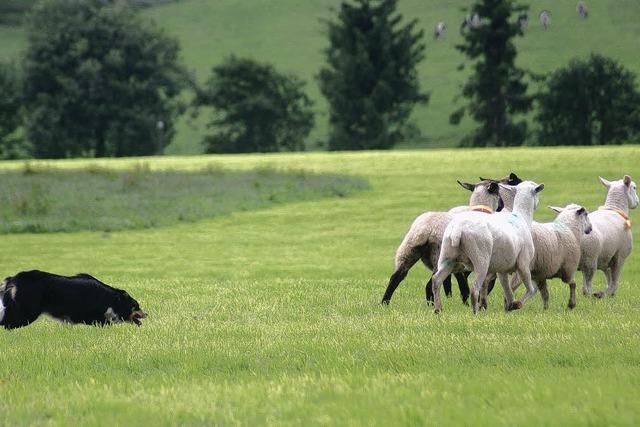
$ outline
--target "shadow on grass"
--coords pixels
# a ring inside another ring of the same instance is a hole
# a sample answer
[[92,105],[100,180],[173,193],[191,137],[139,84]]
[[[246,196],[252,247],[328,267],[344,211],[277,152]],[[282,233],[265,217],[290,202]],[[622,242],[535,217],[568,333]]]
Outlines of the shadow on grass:
[[260,209],[283,203],[333,197],[343,197],[368,188],[368,182],[362,178],[337,174],[321,174],[304,171],[282,171],[272,168],[262,168],[249,171],[228,170],[213,163],[198,171],[151,171],[147,164],[141,162],[128,170],[116,170],[92,166],[76,170],[64,170],[47,167],[36,168],[27,163],[21,171],[0,172],[0,233],[38,233],[85,230],[105,231],[166,226],[182,222],[189,222],[233,212]]

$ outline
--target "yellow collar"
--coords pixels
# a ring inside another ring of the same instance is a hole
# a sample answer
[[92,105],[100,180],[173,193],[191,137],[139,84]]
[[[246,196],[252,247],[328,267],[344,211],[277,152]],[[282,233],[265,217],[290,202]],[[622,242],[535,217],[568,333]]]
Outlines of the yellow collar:
[[625,224],[626,228],[631,228],[632,223],[629,217],[625,212],[620,209],[612,207],[611,207],[602,206],[597,209],[602,210],[609,210],[613,211],[617,213],[625,220]]
[[491,214],[493,211],[489,206],[483,205],[474,205],[469,207],[469,210],[472,211],[482,212]]

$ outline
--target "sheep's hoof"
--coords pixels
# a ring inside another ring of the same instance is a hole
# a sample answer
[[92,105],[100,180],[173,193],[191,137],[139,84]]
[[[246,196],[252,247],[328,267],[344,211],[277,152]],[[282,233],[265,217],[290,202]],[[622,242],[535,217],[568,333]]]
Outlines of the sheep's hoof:
[[511,311],[521,309],[522,307],[522,302],[520,301],[513,301],[509,306],[507,311]]
[[605,292],[604,291],[600,291],[595,293],[594,292],[593,296],[600,299],[601,297],[602,299],[605,295]]
[[381,305],[386,306],[388,306],[390,302],[390,300],[385,300],[384,298],[381,302]]
[[569,310],[570,309],[571,310],[575,308],[576,304],[577,303],[571,302],[569,302],[567,306]]
[[434,308],[434,314],[438,315],[439,314],[440,314],[442,310],[440,309],[442,308]]

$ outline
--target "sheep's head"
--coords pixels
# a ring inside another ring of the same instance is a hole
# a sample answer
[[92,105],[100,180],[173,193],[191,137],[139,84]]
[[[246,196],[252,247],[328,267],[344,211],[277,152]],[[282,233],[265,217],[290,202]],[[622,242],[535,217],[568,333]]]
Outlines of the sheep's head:
[[484,205],[489,207],[494,211],[502,210],[503,204],[499,194],[499,187],[496,182],[488,180],[483,180],[475,184],[458,181],[459,185],[472,192],[469,204],[472,205]]
[[499,185],[502,190],[509,193],[516,201],[515,204],[520,197],[521,203],[527,199],[532,202],[532,207],[534,210],[537,209],[539,202],[539,198],[538,193],[544,189],[544,184],[538,184],[532,181],[524,181],[516,186],[512,186],[500,183]]
[[608,189],[608,193],[615,192],[621,192],[625,195],[627,199],[628,207],[631,209],[637,208],[640,202],[637,192],[637,188],[636,184],[629,175],[624,175],[623,179],[615,181],[609,181],[604,178],[599,177],[600,182]]
[[581,231],[581,233],[590,234],[592,230],[592,226],[588,216],[588,211],[583,206],[572,203],[563,208],[552,206],[547,206],[559,214],[557,220],[570,223],[568,224],[576,224]]
[[[481,180],[491,181],[500,184],[505,184],[511,186],[516,186],[523,182],[515,173],[511,172],[511,173],[503,178],[498,180],[489,178],[484,178],[480,177]],[[503,207],[509,209],[509,210],[513,209],[513,200],[515,196],[515,191],[514,193],[510,193],[504,190],[500,190],[500,195],[502,206],[499,210],[502,210]]]

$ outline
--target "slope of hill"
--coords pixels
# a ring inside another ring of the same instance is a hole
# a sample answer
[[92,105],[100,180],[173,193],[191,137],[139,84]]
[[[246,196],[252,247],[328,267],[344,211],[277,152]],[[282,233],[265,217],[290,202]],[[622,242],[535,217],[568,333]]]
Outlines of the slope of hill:
[[[201,82],[206,79],[212,66],[232,54],[272,62],[278,69],[297,74],[308,82],[308,91],[316,102],[317,123],[308,145],[327,137],[327,107],[319,91],[315,77],[323,62],[322,50],[327,46],[322,20],[331,17],[331,7],[339,4],[339,0],[283,0],[255,2],[251,0],[183,0],[142,11],[180,40],[185,61]],[[519,40],[519,65],[536,72],[547,72],[566,64],[571,58],[587,56],[591,51],[614,57],[635,72],[640,72],[640,56],[636,55],[640,35],[640,2],[633,0],[612,0],[588,3],[590,14],[588,20],[581,20],[575,10],[576,1],[539,0],[527,2],[530,6],[530,25],[525,37]],[[420,65],[421,83],[432,95],[430,103],[415,110],[412,120],[421,130],[422,137],[403,146],[454,146],[473,125],[467,120],[458,127],[448,124],[448,116],[458,105],[454,100],[466,75],[456,68],[465,60],[454,47],[461,39],[458,29],[464,15],[461,9],[470,5],[470,0],[402,0],[399,7],[406,18],[416,17],[425,31],[427,45],[426,60]],[[176,138],[167,151],[173,154],[201,152],[200,143],[207,114],[190,124],[183,120]],[[24,32],[0,29],[3,42],[7,36],[10,43],[0,45],[0,58],[17,55],[24,46]],[[545,32],[537,22],[537,13],[544,8],[552,11],[551,28]],[[438,21],[446,21],[449,29],[444,38],[438,41],[431,39],[432,29]]]

